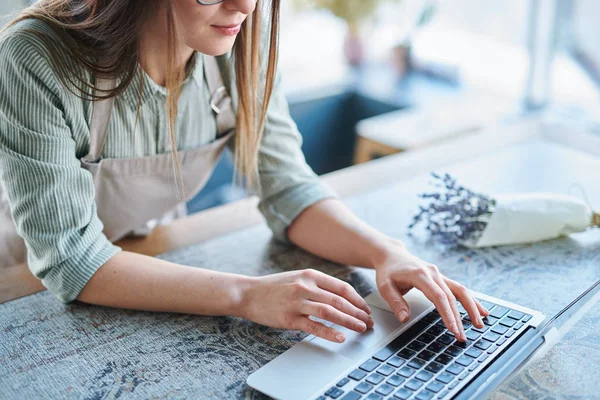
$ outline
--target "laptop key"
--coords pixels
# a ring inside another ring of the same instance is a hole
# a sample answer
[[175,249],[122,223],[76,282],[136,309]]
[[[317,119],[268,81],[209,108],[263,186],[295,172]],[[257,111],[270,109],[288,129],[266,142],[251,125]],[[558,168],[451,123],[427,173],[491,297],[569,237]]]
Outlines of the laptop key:
[[424,371],[420,371],[415,377],[415,378],[420,380],[424,382],[426,382],[431,379],[434,375],[431,372],[423,370]]
[[359,368],[367,372],[371,372],[381,365],[380,362],[377,361],[373,359],[369,359],[360,366]]
[[395,352],[396,351],[386,346],[375,354],[373,357],[373,359],[383,362],[385,361],[392,356]]
[[445,354],[442,354],[437,357],[436,357],[435,361],[442,364],[446,365],[451,362],[452,362],[453,358]]
[[366,372],[359,369],[356,369],[348,375],[348,377],[354,380],[359,381],[364,378],[367,374]]
[[426,344],[430,343],[435,340],[435,336],[431,335],[427,333],[422,333],[417,339],[421,342]]
[[468,371],[472,371],[476,369],[479,365],[478,363],[474,363],[469,366]]
[[357,400],[361,398],[362,396],[358,393],[353,391],[348,393],[343,397],[342,396],[341,400]]
[[492,345],[491,343],[484,340],[479,340],[473,345],[476,347],[482,350],[486,350]]
[[377,372],[385,376],[389,376],[393,371],[394,373],[394,368],[388,365],[383,365],[382,367],[377,370]]
[[438,396],[438,399],[441,399],[445,397],[449,392],[448,390],[446,390],[442,391]]
[[430,400],[435,394],[432,392],[428,390],[422,390],[415,398],[415,399],[420,400]]
[[432,359],[436,356],[436,353],[432,352],[428,350],[423,350],[422,352],[417,355],[417,357],[423,360],[428,361]]
[[398,375],[393,375],[385,382],[388,384],[397,387],[405,381],[406,380]]
[[519,320],[523,318],[525,314],[521,312],[513,310],[508,315],[508,317],[514,319]]
[[495,308],[495,304],[488,301],[483,300],[479,299],[477,299],[484,307],[485,308],[489,311],[491,311],[494,306]]
[[469,373],[470,372],[466,371],[458,377],[458,380],[463,380],[467,378],[469,374]]
[[405,348],[398,352],[398,356],[408,360],[409,359],[416,354],[416,352]]
[[438,342],[434,342],[427,347],[427,351],[428,350],[432,352],[437,353],[444,349],[446,346],[443,344]]
[[526,315],[522,318],[522,322],[528,322],[532,317],[532,316],[528,314],[524,314]]
[[390,394],[394,389],[394,387],[387,384],[384,384],[382,385],[376,389],[376,392],[384,396],[386,396]]
[[315,400],[327,400],[325,396],[320,396]]
[[512,327],[515,325],[516,321],[512,319],[508,318],[504,318],[498,322],[500,323],[500,324],[508,327]]
[[376,393],[371,393],[364,399],[367,400],[382,400],[383,398],[382,396]]
[[413,379],[406,383],[404,387],[409,389],[415,391],[422,387],[423,385],[423,383],[415,379]]
[[412,367],[416,369],[419,369],[426,364],[426,362],[417,358],[415,358],[408,363],[408,366]]
[[521,322],[517,322],[513,327],[514,330],[519,330],[524,324]]
[[445,345],[448,345],[454,341],[454,337],[448,334],[447,334],[440,336],[436,341]]
[[483,363],[489,356],[489,355],[485,353],[480,357],[479,357],[478,361],[479,363]]
[[398,372],[399,375],[405,378],[411,377],[416,371],[413,369],[409,367],[405,366],[406,367],[402,367]]
[[438,327],[440,326],[432,326],[425,332],[433,336],[437,336],[444,332],[444,328]]
[[435,373],[436,373],[442,370],[443,369],[443,365],[434,361],[429,364],[428,365],[425,369],[428,371]]
[[339,398],[343,393],[344,395],[344,391],[336,387],[332,387],[332,388],[328,390],[325,394],[325,395],[335,399]]
[[473,344],[473,340],[469,340],[469,338],[466,342],[462,342],[458,341],[458,340],[453,343],[453,345],[462,349],[465,349],[469,347]]
[[453,364],[445,370],[448,372],[454,375],[459,375],[464,369],[464,368],[456,364]]
[[481,350],[474,348],[470,348],[464,353],[470,357],[474,358],[478,358],[483,352]]
[[354,388],[354,390],[360,393],[365,394],[372,390],[374,386],[366,382],[362,382]]
[[510,311],[509,310],[509,309],[505,307],[500,306],[496,305],[490,312],[490,315],[493,317],[497,318],[501,318]]
[[504,335],[508,330],[509,328],[506,327],[501,325],[496,325],[498,326],[493,327],[491,331],[492,332],[500,335]]
[[349,379],[345,377],[346,378],[341,379],[336,385],[336,386],[341,387],[342,387],[348,383],[349,381]]
[[449,385],[449,389],[453,389],[455,387],[460,383],[458,382],[460,381],[456,380]]
[[429,313],[429,314],[422,318],[422,320],[428,323],[435,323],[440,317],[441,316],[437,313]]
[[387,361],[388,364],[396,368],[397,368],[404,364],[405,362],[406,361],[396,356],[394,356]]
[[372,373],[365,381],[374,385],[378,385],[380,383],[385,379],[384,376],[381,375],[377,373]]
[[492,332],[487,332],[482,338],[491,342],[496,342],[500,337],[501,336],[497,334]]
[[507,339],[505,337],[501,337],[496,343],[497,346],[500,346],[505,343]]
[[512,330],[509,330],[505,335],[506,338],[509,338],[513,336],[516,331]]
[[462,349],[456,346],[452,345],[445,350],[445,352],[453,356],[457,356],[461,354],[462,353]]
[[470,340],[474,340],[478,339],[481,335],[480,333],[474,331],[474,330],[471,330],[467,331],[465,336]]
[[402,388],[395,392],[393,396],[396,398],[403,400],[408,399],[413,393],[413,392],[405,388]]
[[488,354],[491,354],[497,350],[499,348],[496,346],[491,346],[487,351]]
[[496,324],[496,322],[500,319],[496,318],[489,316],[488,316],[483,318],[482,317],[482,322],[483,321],[485,325],[490,326],[492,326]]
[[456,363],[464,367],[466,367],[470,365],[473,361],[473,358],[467,357],[466,355],[462,355],[456,359]]
[[444,386],[445,385],[438,381],[434,381],[432,382],[426,386],[426,390],[427,389],[435,393],[437,393],[441,391],[444,387]]
[[415,340],[408,345],[407,348],[418,352],[419,351],[420,351],[426,347],[426,344]]
[[453,380],[454,378],[454,376],[446,372],[442,373],[435,379],[445,384],[447,384]]

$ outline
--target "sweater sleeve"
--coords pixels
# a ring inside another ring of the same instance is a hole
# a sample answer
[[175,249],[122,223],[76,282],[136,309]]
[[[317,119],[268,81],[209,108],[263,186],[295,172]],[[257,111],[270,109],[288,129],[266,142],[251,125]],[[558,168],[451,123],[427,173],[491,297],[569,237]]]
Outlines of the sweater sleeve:
[[95,193],[91,174],[82,168],[76,154],[76,145],[70,128],[65,119],[66,111],[60,96],[64,89],[58,81],[49,63],[45,49],[37,37],[24,31],[11,32],[0,41],[0,180],[5,190],[18,233],[26,242],[29,269],[54,294],[63,302],[68,303],[74,300],[94,273],[120,249],[109,242],[102,232],[103,226],[97,215],[94,199]]

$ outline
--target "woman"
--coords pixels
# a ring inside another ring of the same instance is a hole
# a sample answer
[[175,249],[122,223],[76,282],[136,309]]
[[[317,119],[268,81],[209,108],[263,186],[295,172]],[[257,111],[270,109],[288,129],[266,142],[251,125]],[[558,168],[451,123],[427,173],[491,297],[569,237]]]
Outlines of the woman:
[[460,284],[442,275],[436,267],[410,254],[401,241],[383,235],[356,218],[309,169],[300,150],[300,136],[291,120],[276,73],[279,0],[270,0],[269,18],[263,18],[263,3],[252,0],[42,0],[9,25],[0,41],[0,176],[11,214],[0,225],[15,222],[15,232],[2,238],[15,259],[18,240],[24,239],[30,269],[62,302],[78,301],[113,307],[210,315],[235,315],[273,327],[301,330],[340,343],[345,335],[309,318],[315,315],[361,333],[373,325],[368,306],[349,284],[314,270],[283,273],[254,278],[193,268],[123,251],[111,243],[127,235],[148,233],[153,226],[181,215],[181,204],[202,188],[225,144],[233,149],[238,174],[261,195],[260,209],[277,239],[290,242],[321,257],[341,263],[376,269],[378,289],[402,322],[409,319],[410,310],[402,295],[415,286],[435,304],[449,330],[460,340],[466,339],[455,299],[462,303],[476,326],[482,327],[481,315],[489,314]]

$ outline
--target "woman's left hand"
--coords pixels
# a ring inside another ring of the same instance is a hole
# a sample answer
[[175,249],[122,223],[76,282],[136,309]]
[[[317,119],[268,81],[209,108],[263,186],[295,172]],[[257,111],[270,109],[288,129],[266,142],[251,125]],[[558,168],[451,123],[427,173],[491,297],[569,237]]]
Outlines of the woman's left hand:
[[375,265],[377,285],[382,296],[388,303],[400,321],[405,322],[410,318],[410,307],[403,297],[407,292],[413,288],[419,289],[435,306],[448,330],[454,333],[457,340],[466,341],[463,324],[456,300],[460,301],[467,312],[473,324],[480,329],[484,326],[481,316],[488,316],[489,312],[477,301],[463,285],[442,275],[437,266],[422,260],[408,252],[402,243],[398,242],[385,252],[385,256]]

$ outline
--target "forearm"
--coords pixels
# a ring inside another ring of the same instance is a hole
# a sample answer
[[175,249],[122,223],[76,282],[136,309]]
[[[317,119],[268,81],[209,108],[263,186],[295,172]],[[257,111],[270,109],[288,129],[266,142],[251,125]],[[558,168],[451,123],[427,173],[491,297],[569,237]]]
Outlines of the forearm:
[[343,264],[372,268],[385,258],[388,250],[393,247],[404,246],[400,240],[391,238],[379,232],[358,218],[342,203],[338,200],[328,199],[317,203],[303,211],[294,221],[287,231],[289,239],[295,244],[304,249],[323,258]]
[[77,300],[87,303],[119,308],[207,315],[239,315],[241,294],[242,290],[252,282],[253,278],[180,265],[154,258],[129,252],[120,252],[114,256],[93,275],[77,298]]

